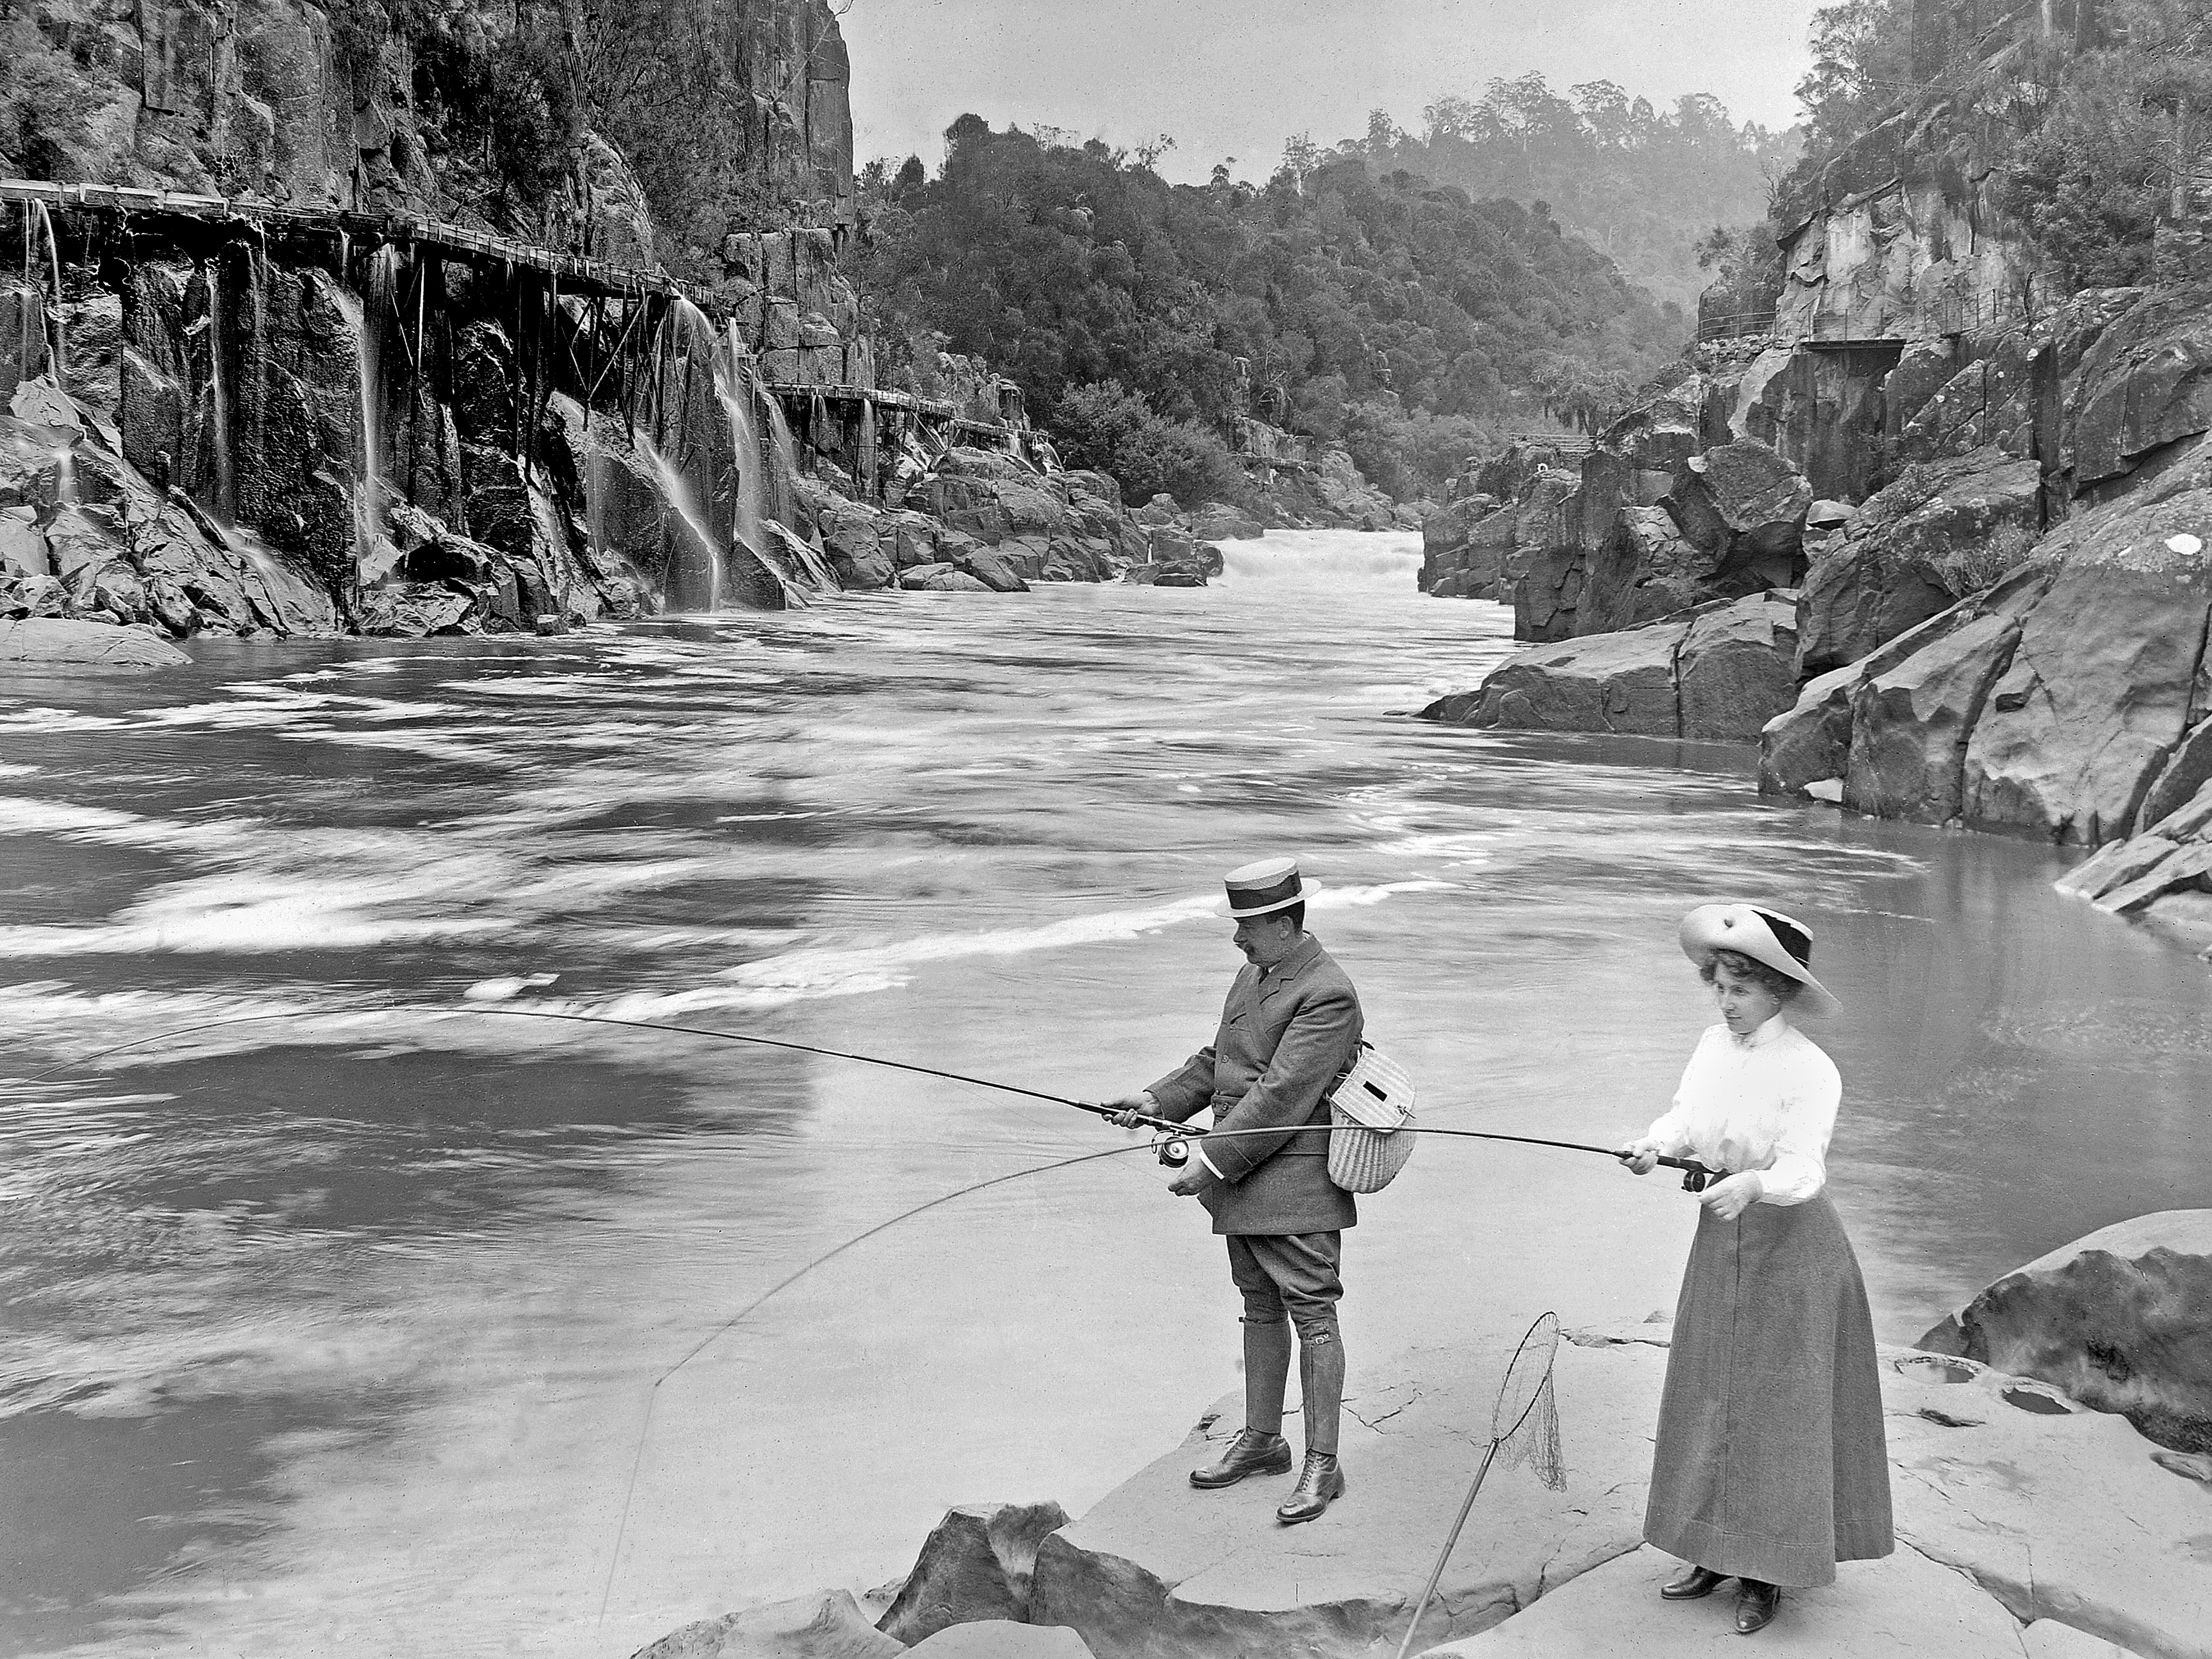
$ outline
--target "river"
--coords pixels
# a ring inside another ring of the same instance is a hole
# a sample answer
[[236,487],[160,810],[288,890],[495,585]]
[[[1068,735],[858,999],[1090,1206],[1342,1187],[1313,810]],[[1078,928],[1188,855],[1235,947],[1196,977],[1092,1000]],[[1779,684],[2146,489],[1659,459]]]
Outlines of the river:
[[[938,1193],[1122,1140],[1080,1114],[970,1088],[708,1039],[479,1015],[378,1012],[392,1004],[562,1011],[759,1032],[1096,1097],[1146,1084],[1203,1042],[1236,959],[1212,902],[1224,866],[1290,850],[1325,887],[1309,919],[1359,984],[1373,1036],[1419,1075],[1428,1121],[1611,1143],[1661,1110],[1709,1009],[1672,933],[1692,902],[1740,895],[1803,916],[1847,1015],[1820,1030],[1847,1080],[1832,1172],[1888,1340],[1905,1340],[2002,1270],[2119,1217],[2203,1201],[2212,976],[2182,953],[2052,893],[2053,850],[1759,800],[1745,749],[1444,730],[1407,717],[1510,650],[1507,611],[1417,595],[1418,538],[1311,532],[1231,544],[1228,577],[1202,592],[1066,585],[1022,596],[857,595],[797,613],[659,622],[553,640],[204,643],[192,666],[149,678],[0,678],[0,1650],[14,1653],[611,1655],[745,1600],[891,1577],[949,1503],[1053,1498],[1076,1510],[1175,1441],[1236,1376],[1234,1299],[1216,1243],[1145,1152],[993,1188],[856,1245],[732,1328],[736,1310],[820,1252]],[[1348,1240],[1346,1334],[1352,1361],[1558,1309],[1571,1324],[1668,1306],[1693,1207],[1673,1186],[1577,1155],[1435,1140]]]

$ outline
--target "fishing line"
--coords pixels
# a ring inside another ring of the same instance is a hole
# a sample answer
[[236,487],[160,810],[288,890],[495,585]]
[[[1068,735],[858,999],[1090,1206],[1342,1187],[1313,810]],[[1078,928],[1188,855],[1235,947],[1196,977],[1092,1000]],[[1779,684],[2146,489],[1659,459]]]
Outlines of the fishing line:
[[[1150,1114],[1119,1112],[1114,1108],[939,1068],[759,1035],[552,1010],[481,1006],[374,1003],[229,1017],[132,1039],[59,1063],[22,1081],[33,1085],[115,1054],[199,1033],[259,1023],[337,1018],[377,1013],[526,1018],[690,1036],[842,1060],[952,1081],[1077,1109],[1110,1120],[1124,1115],[1176,1139],[1192,1141],[1299,1133],[1328,1125],[1210,1131]],[[708,1333],[658,1376],[649,1388],[599,1613],[601,1626],[609,1604],[659,1390],[679,1370],[772,1298],[846,1252],[915,1217],[982,1191],[1022,1179],[1152,1149],[1145,1143],[1093,1152],[993,1176],[938,1195],[887,1218],[811,1259]],[[1418,1126],[1403,1133],[1581,1152],[1618,1159],[1617,1150],[1594,1145],[1494,1132]],[[1692,1161],[1661,1158],[1660,1163],[1689,1170],[1692,1180],[1705,1172]]]

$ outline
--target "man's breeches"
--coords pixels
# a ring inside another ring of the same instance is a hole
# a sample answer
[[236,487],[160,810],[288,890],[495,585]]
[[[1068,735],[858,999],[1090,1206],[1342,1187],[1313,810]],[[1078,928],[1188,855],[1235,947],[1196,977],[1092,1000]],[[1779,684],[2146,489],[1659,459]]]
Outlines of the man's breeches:
[[1308,1449],[1334,1454],[1344,1371],[1336,1310],[1342,1291],[1340,1274],[1340,1233],[1326,1232],[1302,1235],[1229,1235],[1226,1239],[1233,1279],[1243,1296],[1247,1394],[1247,1426],[1266,1432],[1279,1432],[1291,1349],[1286,1322],[1297,1331],[1304,1425]]

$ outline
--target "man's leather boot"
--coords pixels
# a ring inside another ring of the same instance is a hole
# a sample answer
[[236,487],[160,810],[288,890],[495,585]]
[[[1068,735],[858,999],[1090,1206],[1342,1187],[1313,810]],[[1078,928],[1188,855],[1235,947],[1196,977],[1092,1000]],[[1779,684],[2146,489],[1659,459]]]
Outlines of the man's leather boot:
[[1309,1522],[1322,1515],[1332,1501],[1344,1494],[1346,1482],[1334,1455],[1309,1451],[1293,1494],[1276,1511],[1279,1521],[1286,1525]]
[[1735,1626],[1738,1633],[1749,1635],[1763,1628],[1776,1616],[1780,1597],[1779,1587],[1775,1584],[1745,1577],[1741,1582],[1735,1613]]
[[1190,1472],[1190,1484],[1203,1490],[1231,1486],[1249,1475],[1288,1473],[1291,1463],[1291,1451],[1287,1441],[1280,1435],[1261,1432],[1248,1427],[1241,1431],[1218,1462]]
[[1727,1579],[1727,1576],[1700,1566],[1692,1566],[1687,1572],[1662,1586],[1660,1591],[1662,1598],[1672,1600],[1698,1599],[1709,1595]]

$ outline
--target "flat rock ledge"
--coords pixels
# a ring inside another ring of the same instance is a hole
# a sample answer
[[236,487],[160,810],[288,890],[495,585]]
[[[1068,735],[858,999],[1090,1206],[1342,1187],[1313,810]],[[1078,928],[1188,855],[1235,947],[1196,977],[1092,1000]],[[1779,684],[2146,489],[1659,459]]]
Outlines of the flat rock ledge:
[[118,626],[54,617],[0,618],[0,670],[28,668],[34,671],[94,668],[143,671],[189,664],[190,656],[149,629],[140,626]]
[[[1035,1654],[1113,1659],[1388,1659],[1395,1651],[1483,1447],[1512,1339],[1410,1352],[1365,1370],[1346,1403],[1346,1496],[1317,1522],[1285,1529],[1272,1519],[1290,1477],[1254,1479],[1222,1492],[1195,1492],[1186,1475],[1234,1432],[1242,1401],[1225,1397],[1186,1439],[1071,1523],[1030,1541],[1044,1505],[958,1510],[933,1536],[898,1607],[927,1638],[912,1649],[866,1622],[849,1597],[818,1597],[692,1626],[646,1650],[639,1659],[872,1659],[902,1651]],[[1833,1587],[1789,1594],[1760,1652],[1975,1659],[2212,1659],[2212,1471],[2145,1440],[2124,1418],[2084,1408],[2052,1385],[1919,1349],[1883,1349],[1883,1384],[1899,1550],[1883,1562],[1844,1564]],[[1642,1545],[1641,1526],[1669,1326],[1656,1321],[1571,1332],[1554,1373],[1567,1485],[1551,1492],[1525,1468],[1500,1464],[1484,1487],[1417,1637],[1415,1653],[1668,1656],[1710,1651],[1738,1655],[1727,1595],[1680,1607],[1659,1602],[1655,1586],[1675,1565]],[[972,1613],[948,1589],[961,1583],[981,1586]],[[773,1623],[808,1633],[769,1638]]]

